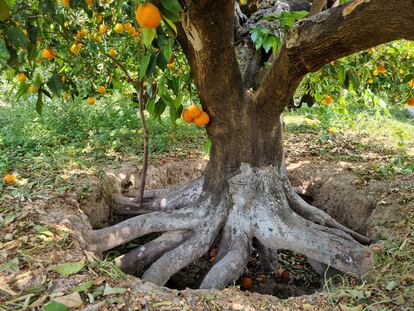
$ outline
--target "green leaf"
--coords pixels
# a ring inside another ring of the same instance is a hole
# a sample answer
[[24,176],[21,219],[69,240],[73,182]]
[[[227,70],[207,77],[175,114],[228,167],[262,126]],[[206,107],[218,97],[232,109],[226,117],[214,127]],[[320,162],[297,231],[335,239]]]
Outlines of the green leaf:
[[47,83],[47,85],[51,91],[54,95],[59,96],[64,87],[63,83],[62,82],[62,77],[58,73],[54,73]]
[[39,115],[42,113],[43,105],[43,97],[41,88],[39,88],[38,93],[37,99],[36,102],[36,110]]
[[82,262],[66,262],[68,263],[59,264],[51,267],[51,270],[56,272],[62,275],[67,276],[69,275],[78,273],[79,271],[83,269],[84,265]]
[[182,10],[182,8],[180,4],[177,0],[160,0],[161,5],[168,10],[172,12],[181,12]]
[[6,2],[5,0],[0,0],[0,20],[5,21],[3,20],[7,20],[10,16],[11,12],[11,10],[9,6]]
[[414,74],[409,74],[407,75],[403,78],[402,83],[404,83],[404,84],[409,82],[410,81],[414,78]]
[[208,138],[204,145],[204,151],[207,155],[210,154],[211,146],[212,148],[212,141],[209,139]]
[[163,17],[166,22],[173,30],[175,34],[177,34],[177,30],[176,26],[173,21],[168,18],[164,16],[165,17]]
[[138,77],[139,80],[142,80],[145,75],[149,64],[151,59],[151,54],[146,54],[142,60],[141,62],[141,66],[140,71]]
[[15,48],[22,48],[26,49],[29,43],[28,39],[22,31],[22,30],[16,27],[9,27],[6,33],[7,36],[10,41]]
[[156,30],[151,28],[143,28],[143,42],[146,47],[150,47],[156,35]]
[[70,311],[70,309],[63,304],[53,301],[45,305],[42,309],[44,311]]
[[103,294],[105,296],[115,294],[122,294],[126,292],[126,289],[124,288],[112,287],[107,283],[106,283]]
[[73,289],[73,292],[85,292],[93,286],[94,282],[91,280],[77,286]]
[[45,227],[39,225],[35,225],[34,228],[35,231],[40,234],[51,237],[55,235]]
[[355,89],[358,89],[360,85],[360,81],[358,77],[355,73],[355,72],[351,70],[347,72],[348,77],[349,75],[350,80],[352,83]]

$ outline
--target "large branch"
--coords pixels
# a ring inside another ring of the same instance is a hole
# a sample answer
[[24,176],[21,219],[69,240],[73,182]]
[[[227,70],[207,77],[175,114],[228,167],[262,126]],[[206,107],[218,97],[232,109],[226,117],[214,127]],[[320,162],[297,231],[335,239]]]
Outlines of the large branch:
[[[272,105],[276,105],[280,112],[288,102],[288,97],[292,95],[303,76],[309,72],[316,71],[331,61],[383,43],[398,39],[407,39],[414,40],[414,0],[355,0],[344,5],[328,10],[306,19],[297,24],[289,33],[285,42],[272,68],[268,73],[261,87],[257,93],[257,101],[262,104],[265,102]],[[288,96],[283,96],[282,91],[292,93]]]

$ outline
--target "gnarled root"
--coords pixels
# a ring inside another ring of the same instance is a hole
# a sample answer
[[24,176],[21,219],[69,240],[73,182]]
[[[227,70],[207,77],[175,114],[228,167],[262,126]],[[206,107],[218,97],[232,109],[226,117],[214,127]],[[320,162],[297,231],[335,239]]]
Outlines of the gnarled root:
[[[279,171],[273,167],[255,168],[243,163],[237,173],[228,179],[226,187],[219,193],[202,190],[203,184],[200,180],[182,189],[181,195],[173,191],[161,200],[165,200],[167,208],[134,217],[108,228],[89,232],[85,237],[91,249],[99,252],[107,250],[147,234],[157,232],[163,232],[158,238],[118,258],[116,262],[124,271],[137,275],[147,268],[141,279],[163,286],[171,276],[206,253],[221,234],[216,263],[206,275],[201,283],[200,288],[222,288],[236,279],[242,274],[252,248],[252,241],[256,241],[254,246],[260,253],[262,264],[271,270],[276,268],[274,257],[278,249],[293,250],[326,265],[344,272],[351,272],[359,276],[363,275],[372,265],[371,251],[357,241],[368,242],[357,233],[344,227],[336,222],[326,214],[306,205],[293,195]],[[153,197],[159,199],[160,195],[154,194]]]

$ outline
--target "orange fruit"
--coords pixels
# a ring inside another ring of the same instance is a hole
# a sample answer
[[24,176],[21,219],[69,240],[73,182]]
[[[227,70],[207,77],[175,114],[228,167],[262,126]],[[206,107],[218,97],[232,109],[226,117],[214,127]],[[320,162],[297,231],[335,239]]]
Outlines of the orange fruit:
[[24,82],[27,78],[28,77],[24,74],[26,73],[20,72],[17,76],[18,81],[20,82]]
[[241,284],[243,288],[244,289],[248,290],[251,289],[252,285],[252,283],[253,283],[251,278],[249,277],[244,277],[242,280]]
[[194,119],[194,123],[198,126],[202,126],[208,124],[209,122],[209,115],[205,112],[201,112],[200,116]]
[[326,105],[329,105],[333,103],[333,97],[331,96],[326,96],[325,100],[324,101]]
[[182,119],[187,123],[192,123],[194,120],[194,118],[190,116],[188,109],[184,109],[181,116],[182,116]]
[[175,64],[173,63],[168,63],[167,66],[170,70],[173,70],[175,68]]
[[93,6],[94,2],[93,0],[87,0],[87,4],[89,8]]
[[373,73],[374,76],[378,76],[380,74],[378,70],[374,70]]
[[94,40],[98,42],[102,42],[103,40],[100,34],[99,33],[95,33],[94,36]]
[[66,7],[70,8],[70,0],[62,0],[63,5]]
[[30,94],[37,94],[39,89],[39,87],[33,84],[29,86],[28,91]]
[[370,84],[374,83],[374,80],[372,79],[368,79],[367,83],[368,81],[368,84]]
[[156,6],[151,3],[146,3],[139,5],[136,11],[136,19],[138,23],[141,27],[148,28],[156,28],[160,25],[161,19],[161,15],[159,10]]
[[407,85],[413,88],[414,86],[414,79],[410,80],[407,84],[409,84]]
[[407,105],[413,107],[414,105],[414,97],[410,97],[407,101]]
[[101,23],[103,21],[103,17],[102,14],[98,13],[96,16],[96,19],[98,23]]
[[45,48],[42,52],[43,59],[44,58],[50,60],[54,59],[56,56],[56,52],[52,49],[48,47],[49,48]]
[[197,106],[193,104],[194,105],[191,105],[188,109],[189,116],[194,119],[199,117],[201,114],[201,110],[197,107],[199,106]]
[[112,48],[111,48],[108,53],[110,56],[115,57],[117,54],[116,50]]
[[98,87],[97,91],[98,93],[103,94],[106,92],[106,88],[103,86],[99,86],[101,87]]
[[93,97],[88,97],[87,100],[86,100],[89,105],[94,105],[96,103],[96,99]]
[[122,33],[124,30],[124,26],[122,24],[118,23],[116,25],[115,23],[114,30],[116,33]]
[[73,55],[78,55],[82,46],[82,44],[80,43],[74,43],[70,48],[71,53],[75,54]]
[[13,184],[17,182],[17,178],[13,175],[7,174],[9,175],[5,175],[3,178],[4,182],[8,184]]
[[87,32],[86,29],[82,29],[77,33],[76,38],[81,39],[79,38],[84,38]]
[[327,131],[332,134],[336,133],[337,131],[338,130],[334,127],[331,127],[330,129],[329,127]]
[[102,25],[99,25],[99,31],[101,34],[105,34],[106,30],[106,26],[104,24],[100,24]]
[[380,65],[377,70],[378,70],[379,73],[385,73],[387,71],[384,65]]

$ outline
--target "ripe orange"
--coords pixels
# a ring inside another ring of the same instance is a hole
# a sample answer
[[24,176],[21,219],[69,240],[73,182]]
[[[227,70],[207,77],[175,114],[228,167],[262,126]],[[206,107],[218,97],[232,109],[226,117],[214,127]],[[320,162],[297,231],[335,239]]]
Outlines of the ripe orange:
[[368,81],[368,84],[370,84],[374,83],[374,80],[372,79],[368,79],[367,83]]
[[198,126],[202,126],[208,124],[209,122],[209,115],[205,112],[201,112],[200,116],[194,119],[194,123]]
[[336,133],[337,131],[338,130],[334,127],[331,127],[330,129],[329,127],[327,131],[332,134]]
[[97,42],[102,42],[103,40],[100,34],[99,33],[95,33],[94,36],[94,40]]
[[70,48],[71,53],[75,54],[73,55],[78,55],[82,46],[82,44],[80,43],[74,43]]
[[43,59],[44,58],[50,60],[54,59],[56,57],[56,53],[53,49],[48,47],[49,48],[45,48],[42,52]]
[[70,8],[70,0],[62,0],[63,5],[66,7]]
[[106,26],[104,24],[100,24],[102,25],[99,25],[99,31],[101,34],[105,34],[106,30]]
[[5,175],[3,178],[4,182],[8,184],[13,184],[17,182],[17,178],[13,175],[7,174],[9,175]]
[[407,105],[413,107],[414,105],[414,97],[410,97],[407,101]]
[[27,78],[28,77],[24,74],[26,73],[20,72],[17,76],[18,81],[20,82],[24,82]]
[[101,23],[103,21],[103,17],[102,14],[98,13],[97,15],[96,13],[96,19],[98,23]]
[[82,29],[77,33],[76,38],[80,39],[85,37],[86,33],[87,33],[86,29]]
[[190,116],[188,109],[184,109],[182,113],[182,119],[187,123],[192,123],[194,120],[194,118]]
[[87,0],[87,4],[89,8],[93,6],[94,2],[93,0]]
[[115,23],[114,30],[116,33],[122,33],[124,30],[124,26],[122,24],[118,23],[116,25]]
[[197,106],[193,104],[194,105],[191,105],[188,109],[189,116],[194,119],[199,117],[201,114],[201,110],[197,107],[199,106]]
[[98,87],[97,91],[99,92],[97,93],[104,94],[106,92],[106,88],[104,86],[100,86],[101,87]]
[[250,288],[251,290],[252,284],[253,283],[251,278],[249,277],[244,277],[242,280],[241,284],[242,284],[243,289],[249,290]]
[[409,86],[413,88],[414,88],[414,79],[411,80],[407,83],[408,85]]
[[39,87],[33,84],[29,86],[28,91],[30,94],[34,94],[38,93]]
[[326,96],[325,100],[324,101],[326,105],[329,105],[333,103],[333,97],[331,96]]
[[170,70],[172,70],[176,67],[175,66],[174,62],[170,63],[168,63],[167,66]]
[[381,74],[386,72],[387,71],[384,65],[380,65],[377,70],[378,70],[379,74],[380,72]]
[[89,105],[94,105],[96,103],[96,99],[93,97],[88,97],[87,100],[86,100]]
[[117,53],[115,49],[111,48],[108,53],[110,56],[115,57],[116,57]]
[[139,5],[136,11],[136,19],[138,23],[141,27],[148,28],[156,28],[160,25],[161,19],[161,15],[159,10],[156,6],[151,3],[146,3]]

